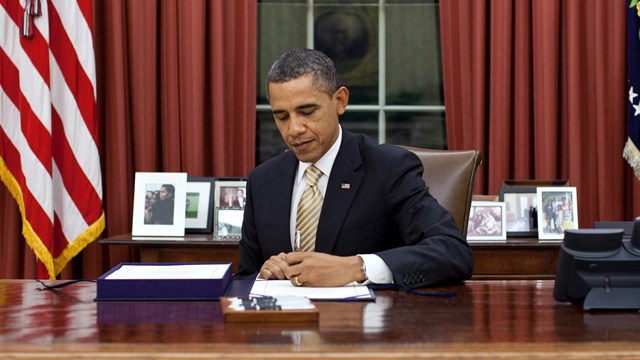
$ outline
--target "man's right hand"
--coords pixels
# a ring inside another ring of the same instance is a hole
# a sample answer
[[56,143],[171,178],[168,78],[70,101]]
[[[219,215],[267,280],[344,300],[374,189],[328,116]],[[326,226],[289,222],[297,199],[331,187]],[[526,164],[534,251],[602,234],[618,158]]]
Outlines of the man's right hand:
[[280,254],[272,256],[263,264],[260,270],[259,278],[266,279],[274,279],[283,280],[288,279],[285,274],[285,270],[289,267],[288,263],[285,260],[286,254],[281,252]]

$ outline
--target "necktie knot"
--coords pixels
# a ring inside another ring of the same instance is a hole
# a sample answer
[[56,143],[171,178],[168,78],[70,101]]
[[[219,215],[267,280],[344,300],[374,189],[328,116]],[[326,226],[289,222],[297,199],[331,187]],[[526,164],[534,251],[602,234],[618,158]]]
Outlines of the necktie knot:
[[316,186],[319,179],[322,175],[322,171],[313,165],[312,165],[307,168],[306,172],[307,182],[309,186]]

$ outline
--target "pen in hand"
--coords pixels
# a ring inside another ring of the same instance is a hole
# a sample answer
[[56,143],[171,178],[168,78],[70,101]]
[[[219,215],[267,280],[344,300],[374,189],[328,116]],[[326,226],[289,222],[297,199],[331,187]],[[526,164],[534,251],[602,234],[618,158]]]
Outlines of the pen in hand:
[[295,233],[294,246],[294,251],[298,252],[299,250],[300,252],[300,232],[298,229]]

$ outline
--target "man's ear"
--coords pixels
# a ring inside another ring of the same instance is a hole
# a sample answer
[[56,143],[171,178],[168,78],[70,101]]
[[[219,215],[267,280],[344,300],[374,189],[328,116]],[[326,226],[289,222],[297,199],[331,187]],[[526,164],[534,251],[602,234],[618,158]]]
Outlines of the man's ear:
[[338,115],[342,115],[345,113],[349,98],[349,91],[346,87],[342,86],[337,90],[336,91],[333,96],[334,101],[336,101],[337,105],[337,111]]

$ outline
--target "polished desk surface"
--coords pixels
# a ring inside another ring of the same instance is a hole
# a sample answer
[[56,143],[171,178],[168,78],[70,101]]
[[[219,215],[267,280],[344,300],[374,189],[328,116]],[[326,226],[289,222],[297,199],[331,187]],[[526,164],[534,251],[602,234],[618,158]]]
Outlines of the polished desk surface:
[[78,283],[55,291],[45,290],[37,282],[28,280],[0,280],[0,357],[33,358],[139,358],[188,359],[221,357],[230,358],[440,358],[552,358],[591,359],[640,357],[640,314],[636,311],[612,312],[585,312],[578,306],[557,302],[552,298],[553,280],[468,281],[464,284],[433,290],[456,290],[455,297],[429,297],[393,291],[376,291],[376,302],[317,302],[320,316],[317,326],[245,325],[227,325],[223,322],[219,302],[94,302],[96,287],[94,283]]

